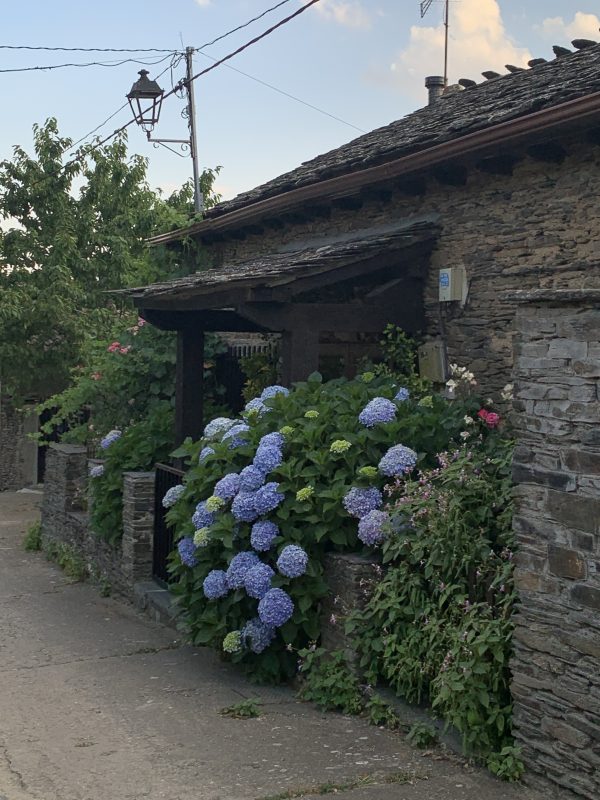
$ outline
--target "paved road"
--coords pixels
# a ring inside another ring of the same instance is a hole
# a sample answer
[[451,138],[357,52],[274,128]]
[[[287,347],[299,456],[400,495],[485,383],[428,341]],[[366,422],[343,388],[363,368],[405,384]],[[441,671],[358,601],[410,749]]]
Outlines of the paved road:
[[[190,648],[175,638],[175,633],[144,618],[128,606],[110,598],[101,598],[91,585],[71,582],[41,555],[23,552],[22,535],[38,512],[39,495],[0,492],[0,800],[257,800],[288,791],[295,796],[312,797],[317,787],[342,785],[364,774],[380,776],[382,780],[399,773],[400,782],[358,788],[336,794],[348,800],[482,800],[535,800],[526,789],[507,786],[435,753],[425,755],[409,747],[400,736],[337,714],[322,714],[310,705],[298,703],[288,688],[256,689],[210,651]],[[265,711],[261,718],[243,721],[220,717],[218,710],[248,697],[260,697]]]

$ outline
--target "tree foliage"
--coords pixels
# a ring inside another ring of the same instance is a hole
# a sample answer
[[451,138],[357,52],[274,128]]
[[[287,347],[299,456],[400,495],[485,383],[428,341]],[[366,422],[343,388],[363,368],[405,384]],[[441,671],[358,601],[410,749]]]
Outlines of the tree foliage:
[[[4,393],[46,397],[68,385],[70,369],[78,364],[86,338],[107,338],[129,306],[124,298],[108,292],[181,273],[190,268],[182,257],[146,247],[145,240],[153,234],[187,224],[193,212],[190,184],[166,200],[150,188],[146,179],[146,159],[128,153],[124,135],[101,147],[89,145],[80,149],[78,161],[66,157],[73,142],[59,134],[56,119],[49,119],[44,126],[34,125],[34,155],[30,155],[21,147],[16,145],[12,159],[0,162],[0,250],[0,376]],[[203,173],[204,192],[215,202],[210,190],[218,169]]]

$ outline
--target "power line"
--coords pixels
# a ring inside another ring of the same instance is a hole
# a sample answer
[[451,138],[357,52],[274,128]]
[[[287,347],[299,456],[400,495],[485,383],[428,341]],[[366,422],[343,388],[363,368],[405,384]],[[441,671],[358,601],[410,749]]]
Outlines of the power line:
[[289,2],[291,0],[280,0],[282,1],[267,9],[257,16],[219,36],[211,41],[199,46],[201,47],[195,49],[199,52],[201,48],[205,48],[213,45],[219,41],[240,30],[247,27],[256,21]]
[[[235,56],[269,35],[301,14],[321,0],[310,0],[306,4],[290,15],[269,28],[232,52],[220,59],[210,66],[191,77],[189,81],[193,81],[204,75],[209,73]],[[87,154],[101,147],[124,131],[137,121],[134,116],[133,118],[99,141],[88,150]],[[56,178],[69,167],[83,160],[84,154],[67,161],[54,175],[46,175],[39,180],[29,185],[30,190],[51,177]],[[163,101],[185,86],[188,80],[184,79],[177,84],[172,90],[163,96]]]
[[[309,108],[329,117],[362,133],[366,133],[366,131],[351,123],[300,98],[299,98],[284,90],[237,68],[229,64],[224,64],[227,68],[248,78],[270,89]],[[198,51],[201,55],[216,62],[217,59],[199,50]]]
[[91,48],[71,47],[29,46],[0,45],[0,49],[9,50],[47,51],[74,52],[103,52],[126,53],[142,53],[146,52],[167,53],[173,52],[172,50],[155,48],[139,48],[135,49],[123,48]]
[[95,62],[90,62],[82,63],[76,62],[53,65],[45,65],[16,68],[6,68],[0,69],[0,73],[16,73],[36,71],[49,71],[57,69],[75,67],[83,67],[85,68],[94,66],[107,67],[117,67],[127,63],[132,63],[149,66],[154,66],[161,63],[177,51],[171,51],[166,55],[159,59],[151,61],[134,59],[130,58],[117,61]]

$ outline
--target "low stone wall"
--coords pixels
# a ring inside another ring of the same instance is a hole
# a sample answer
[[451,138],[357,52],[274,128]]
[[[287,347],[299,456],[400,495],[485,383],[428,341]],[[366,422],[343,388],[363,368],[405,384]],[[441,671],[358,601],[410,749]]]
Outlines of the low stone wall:
[[43,540],[65,543],[76,550],[85,561],[92,576],[109,584],[113,591],[133,599],[135,582],[151,579],[152,573],[152,548],[154,473],[124,473],[123,518],[123,539],[117,546],[109,544],[91,531],[87,509],[88,461],[85,447],[53,443],[48,452],[41,522]]
[[514,525],[519,547],[516,577],[521,603],[516,618],[515,653],[512,665],[515,729],[528,770],[528,781],[546,790],[546,796],[598,798],[600,794],[600,321],[600,291],[521,294],[517,322],[518,337],[515,352],[515,420],[518,444],[515,456],[516,510]]

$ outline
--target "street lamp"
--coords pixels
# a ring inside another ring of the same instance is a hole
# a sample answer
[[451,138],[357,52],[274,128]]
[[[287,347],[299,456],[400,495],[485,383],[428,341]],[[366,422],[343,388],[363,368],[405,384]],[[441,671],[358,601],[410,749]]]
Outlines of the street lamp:
[[[181,87],[185,87],[187,95],[187,105],[182,114],[188,121],[189,138],[185,139],[178,139],[152,138],[151,134],[159,119],[164,92],[154,80],[148,79],[148,70],[139,71],[140,78],[133,85],[127,97],[133,112],[135,120],[146,133],[148,141],[152,142],[155,146],[162,146],[181,156],[168,144],[179,144],[184,152],[188,151],[192,159],[195,213],[202,214],[204,206],[204,200],[200,184],[200,174],[197,153],[197,145],[195,119],[194,81],[192,57],[195,49],[187,46],[185,54],[186,68],[186,78],[180,82]],[[146,105],[149,100],[150,106]]]
[[[136,121],[149,136],[159,119],[164,91],[158,85],[156,81],[148,79],[148,70],[142,69],[139,73],[140,77],[133,85],[127,97]],[[147,101],[151,101],[149,106]]]

